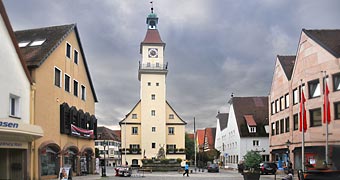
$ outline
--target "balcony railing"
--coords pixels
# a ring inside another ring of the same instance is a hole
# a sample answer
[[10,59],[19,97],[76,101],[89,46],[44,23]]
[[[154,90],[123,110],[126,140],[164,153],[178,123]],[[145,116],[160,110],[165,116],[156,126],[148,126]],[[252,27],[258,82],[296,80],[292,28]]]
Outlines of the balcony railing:
[[141,154],[141,149],[127,149],[121,148],[120,150],[122,155],[123,153],[124,155],[125,151],[126,149],[126,153],[129,154]]
[[167,149],[167,154],[185,154],[185,149]]
[[139,70],[143,69],[158,70],[167,70],[168,64],[169,63],[164,64],[156,63],[150,63],[142,64],[140,61],[139,63]]

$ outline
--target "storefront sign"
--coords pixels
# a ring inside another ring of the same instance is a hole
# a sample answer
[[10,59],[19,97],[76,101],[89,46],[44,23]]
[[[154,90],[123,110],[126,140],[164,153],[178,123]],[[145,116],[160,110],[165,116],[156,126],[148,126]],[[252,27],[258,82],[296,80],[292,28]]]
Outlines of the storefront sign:
[[7,141],[0,141],[0,148],[4,148],[17,149],[28,149],[28,144],[24,142],[17,142],[13,141],[15,142]]
[[93,130],[89,130],[80,128],[75,126],[72,123],[71,127],[71,131],[72,135],[81,137],[90,138],[94,138],[94,134]]
[[18,128],[19,126],[19,124],[18,123],[14,123],[5,121],[0,121],[0,126],[3,127],[14,128]]

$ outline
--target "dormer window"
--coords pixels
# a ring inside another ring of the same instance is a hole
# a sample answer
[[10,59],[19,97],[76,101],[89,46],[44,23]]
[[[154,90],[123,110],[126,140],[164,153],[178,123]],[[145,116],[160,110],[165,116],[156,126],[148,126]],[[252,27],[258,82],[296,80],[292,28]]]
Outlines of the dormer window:
[[244,115],[244,119],[245,119],[247,124],[249,133],[256,133],[256,127],[257,125],[254,119],[253,115]]

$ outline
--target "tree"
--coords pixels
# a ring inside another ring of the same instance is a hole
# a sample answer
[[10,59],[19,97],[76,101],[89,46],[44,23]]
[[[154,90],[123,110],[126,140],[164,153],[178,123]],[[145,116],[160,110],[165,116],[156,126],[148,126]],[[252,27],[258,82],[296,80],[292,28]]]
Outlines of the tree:
[[185,133],[185,148],[186,158],[189,159],[194,160],[195,151],[194,147],[195,149],[194,144],[194,140],[189,138],[189,134],[187,133]]

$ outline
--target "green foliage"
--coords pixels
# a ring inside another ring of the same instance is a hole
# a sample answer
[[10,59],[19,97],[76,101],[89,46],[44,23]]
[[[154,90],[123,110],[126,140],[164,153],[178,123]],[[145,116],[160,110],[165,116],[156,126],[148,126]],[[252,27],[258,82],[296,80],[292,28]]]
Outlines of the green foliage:
[[177,163],[181,163],[182,161],[182,159],[181,158],[177,158]]
[[252,169],[254,170],[259,169],[259,165],[262,161],[262,158],[260,154],[258,153],[260,152],[253,151],[249,151],[245,154],[244,159],[244,164],[246,169]]
[[185,149],[186,159],[193,160],[194,160],[195,154],[194,140],[189,138],[189,134],[187,133],[185,133]]

